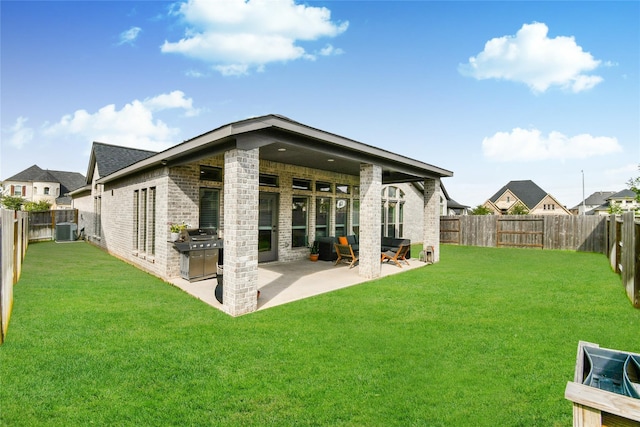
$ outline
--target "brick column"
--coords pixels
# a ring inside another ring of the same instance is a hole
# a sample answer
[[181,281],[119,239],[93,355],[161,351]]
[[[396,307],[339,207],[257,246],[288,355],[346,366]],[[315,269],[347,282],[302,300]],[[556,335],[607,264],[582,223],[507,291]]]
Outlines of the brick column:
[[359,275],[368,279],[372,279],[380,277],[381,265],[380,257],[381,251],[381,217],[380,213],[382,182],[382,170],[380,166],[369,164],[361,164],[360,171],[360,224],[359,247]]
[[257,307],[258,241],[259,187],[259,149],[245,150],[233,149],[226,152],[224,158],[224,282],[223,300],[224,310],[232,316],[236,316],[256,311]]
[[433,262],[439,262],[440,205],[441,190],[440,181],[437,177],[436,179],[425,179],[424,184],[424,211],[423,242],[423,250],[428,246],[433,246]]

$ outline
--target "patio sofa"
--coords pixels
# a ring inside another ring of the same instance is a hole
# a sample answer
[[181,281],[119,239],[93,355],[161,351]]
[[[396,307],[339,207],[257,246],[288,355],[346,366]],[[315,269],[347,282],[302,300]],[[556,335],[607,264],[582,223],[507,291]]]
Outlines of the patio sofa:
[[[328,237],[319,237],[316,239],[319,249],[319,260],[330,261],[334,261],[338,258],[334,245],[336,243],[340,243],[338,238],[334,236]],[[410,239],[382,237],[381,244],[381,252],[385,252],[389,250],[396,252],[402,244],[412,245]],[[347,236],[347,241],[352,247],[354,252],[359,252],[359,243],[358,236],[354,235]],[[407,259],[411,257],[410,248],[406,255]]]
[[[330,261],[335,261],[338,257],[335,248],[334,244],[340,243],[339,238],[334,236],[328,237],[319,237],[315,240],[318,244],[319,252],[319,260]],[[347,242],[352,248],[354,252],[358,252],[359,249],[358,236],[354,235],[346,236]]]

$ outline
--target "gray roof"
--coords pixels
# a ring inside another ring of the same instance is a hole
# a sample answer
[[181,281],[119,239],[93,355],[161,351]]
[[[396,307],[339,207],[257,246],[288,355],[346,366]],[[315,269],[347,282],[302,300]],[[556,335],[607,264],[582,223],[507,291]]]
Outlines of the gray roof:
[[611,195],[607,198],[607,200],[614,199],[625,199],[630,198],[635,199],[638,195],[633,191],[629,189],[626,189]]
[[42,182],[60,183],[61,188],[60,194],[64,194],[74,190],[84,185],[86,181],[85,177],[81,174],[76,172],[59,171],[51,170],[44,170],[36,165],[30,167],[4,181]]
[[11,177],[6,179],[5,181],[15,181],[32,182],[36,181],[43,182],[57,182],[56,180],[49,172],[42,169],[36,165],[32,165],[32,166],[22,171]]
[[490,201],[494,203],[509,189],[521,202],[525,204],[527,208],[532,209],[542,201],[548,194],[531,180],[522,180],[520,181],[511,181],[503,187],[490,198]]
[[107,144],[98,142],[93,142],[93,152],[100,176],[101,177],[107,176],[114,172],[157,154],[157,152]]
[[592,194],[585,199],[585,205],[597,206],[604,204],[607,199],[611,196],[617,192],[611,191],[599,191]]

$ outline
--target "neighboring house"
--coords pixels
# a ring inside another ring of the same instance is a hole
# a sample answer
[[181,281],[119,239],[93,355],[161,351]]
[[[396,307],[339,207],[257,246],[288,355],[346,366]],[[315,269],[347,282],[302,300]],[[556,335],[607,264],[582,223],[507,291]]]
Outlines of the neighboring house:
[[625,189],[610,196],[607,199],[609,206],[613,207],[618,208],[623,212],[633,212],[638,213],[640,209],[640,203],[637,198],[637,194],[633,191],[629,189]]
[[572,214],[583,215],[593,215],[600,211],[603,204],[608,206],[607,199],[616,193],[615,191],[599,191],[595,192],[589,196],[582,202],[570,210]]
[[626,189],[619,192],[615,192],[607,197],[602,204],[585,213],[588,215],[611,215],[611,207],[618,209],[622,212],[634,212],[637,216],[640,211],[640,203],[637,199],[637,194],[633,191],[629,189]]
[[29,202],[46,201],[50,203],[53,209],[64,209],[71,208],[71,198],[66,194],[84,185],[86,180],[82,174],[74,172],[47,170],[42,169],[36,165],[34,165],[3,181],[4,194],[17,197],[21,197]]
[[523,204],[532,215],[572,215],[569,211],[551,195],[546,192],[537,185],[532,180],[523,180],[519,181],[511,181],[503,187],[482,205],[497,215],[507,215],[510,209],[519,203]]
[[[123,167],[116,166],[109,172],[100,150],[115,148],[104,144],[94,144],[90,160],[86,186],[72,194],[88,240],[115,255],[161,278],[168,279],[180,276],[180,254],[170,240],[169,224],[185,222],[195,228],[215,228],[224,239],[224,310],[233,316],[256,311],[258,262],[300,260],[309,256],[308,244],[318,236],[359,234],[359,275],[369,279],[380,276],[382,186],[418,182],[423,184],[422,200],[421,237],[415,241],[434,248],[434,261],[439,261],[439,229],[441,178],[454,175],[450,171],[305,125],[278,115],[265,115],[228,124],[186,141],[160,153],[138,153],[143,158]],[[418,222],[404,215],[406,225]],[[131,150],[120,147],[123,155]]]

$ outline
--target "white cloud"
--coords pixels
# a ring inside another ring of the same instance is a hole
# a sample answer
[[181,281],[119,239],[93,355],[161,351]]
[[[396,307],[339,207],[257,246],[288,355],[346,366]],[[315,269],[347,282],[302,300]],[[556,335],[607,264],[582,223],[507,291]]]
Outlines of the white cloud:
[[338,23],[331,22],[331,12],[326,8],[295,4],[294,0],[230,0],[224,1],[190,0],[180,4],[175,13],[183,18],[188,27],[183,38],[176,42],[165,41],[161,48],[163,53],[177,53],[212,64],[214,69],[225,75],[244,75],[255,69],[260,72],[267,63],[300,59],[315,59],[314,55],[308,54],[303,47],[296,44],[300,41],[312,41],[325,37],[335,37],[348,29],[348,22]]
[[125,31],[121,33],[119,37],[119,41],[118,45],[127,44],[133,44],[133,43],[137,38],[142,31],[143,30],[139,27],[131,27],[130,29]]
[[530,161],[554,159],[558,160],[573,159],[581,159],[615,153],[623,150],[615,137],[596,137],[586,134],[582,134],[571,137],[566,136],[559,132],[555,131],[550,132],[548,136],[544,136],[538,129],[528,129],[515,128],[510,132],[499,132],[492,136],[483,139],[482,145],[484,156],[491,160],[506,162],[517,161]]
[[24,126],[28,119],[21,116],[19,116],[14,125],[8,129],[2,132],[8,134],[7,142],[17,148],[21,148],[28,143],[33,139],[34,133],[33,129]]
[[327,44],[324,48],[320,50],[319,54],[322,56],[326,56],[339,55],[343,54],[344,52],[342,49],[338,48],[334,48],[331,44]]
[[573,92],[578,92],[590,89],[603,80],[600,76],[584,74],[600,66],[601,62],[577,45],[573,37],[559,36],[555,38],[548,38],[548,27],[543,23],[523,24],[515,36],[505,36],[489,40],[485,45],[484,50],[474,57],[470,57],[468,63],[459,65],[459,73],[481,80],[493,78],[525,83],[533,92],[545,92],[550,86],[557,86]]
[[135,100],[125,105],[120,111],[112,104],[104,106],[94,113],[90,113],[85,110],[77,110],[73,114],[65,115],[59,122],[45,128],[44,135],[51,137],[62,137],[72,135],[81,137],[88,141],[98,141],[142,149],[158,151],[163,150],[176,143],[175,138],[179,133],[179,129],[170,127],[165,123],[153,117],[154,112],[170,109],[183,109],[187,116],[197,114],[197,110],[192,108],[192,99],[184,97],[184,93],[180,91],[176,91],[166,94],[162,94],[152,98],[148,98],[143,101]]

